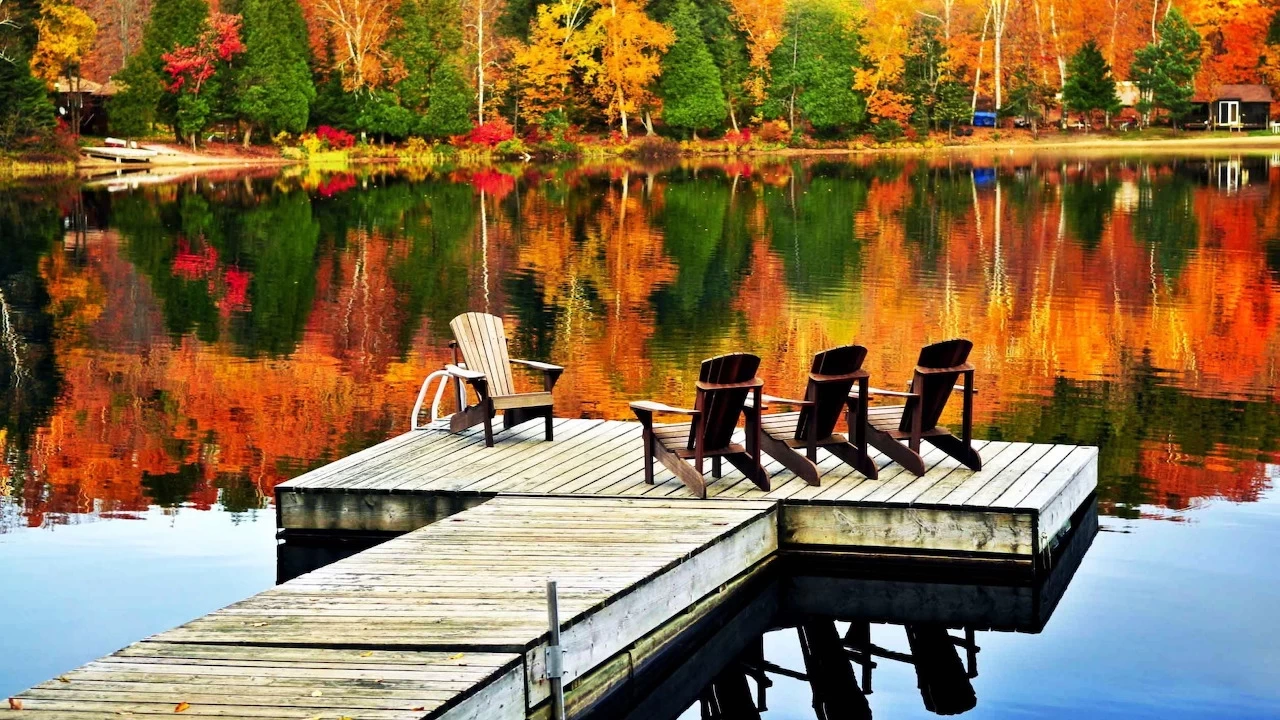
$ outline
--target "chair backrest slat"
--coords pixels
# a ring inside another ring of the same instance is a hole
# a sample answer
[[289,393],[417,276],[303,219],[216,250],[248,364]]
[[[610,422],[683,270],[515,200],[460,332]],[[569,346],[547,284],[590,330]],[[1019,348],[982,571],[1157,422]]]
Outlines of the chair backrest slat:
[[[909,400],[898,430],[910,433],[914,411],[921,413],[921,429],[925,431],[933,429],[937,424],[960,376],[959,372],[923,376],[923,383],[913,383],[911,391],[920,394],[920,401]],[[953,339],[922,347],[917,363],[918,367],[939,369],[960,366],[967,362],[973,343],[964,339]]]
[[[809,438],[809,423],[816,423],[816,437],[820,439],[830,436],[834,431],[847,405],[847,400],[855,378],[833,382],[820,383],[810,378],[804,399],[816,402],[814,408],[802,407],[796,427],[795,439],[800,440]],[[859,345],[845,345],[821,351],[815,355],[811,367],[811,375],[841,376],[855,373],[861,369],[868,351],[866,347]]]
[[501,318],[486,313],[468,312],[455,318],[449,323],[468,369],[485,373],[488,382],[490,395],[495,396],[511,395],[515,392],[504,327]]
[[[724,390],[698,390],[694,409],[702,410],[705,427],[706,447],[714,449],[728,446],[750,390],[746,388]],[[732,353],[707,359],[701,364],[699,380],[706,383],[727,384],[748,382],[755,379],[761,358],[745,353]],[[691,435],[690,448],[694,441]]]

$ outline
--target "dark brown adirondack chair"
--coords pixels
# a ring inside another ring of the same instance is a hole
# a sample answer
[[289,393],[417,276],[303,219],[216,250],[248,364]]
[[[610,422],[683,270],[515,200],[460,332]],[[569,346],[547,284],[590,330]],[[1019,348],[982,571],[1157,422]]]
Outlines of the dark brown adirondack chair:
[[[503,427],[508,428],[539,417],[545,418],[545,440],[553,441],[553,405],[552,390],[564,368],[553,364],[509,358],[506,335],[501,318],[483,313],[469,312],[454,318],[450,324],[456,339],[450,344],[454,353],[454,363],[445,368],[456,379],[459,411],[450,417],[450,431],[455,432],[483,423],[486,446],[493,447],[492,421],[498,410],[503,410]],[[515,391],[511,366],[515,363],[543,373],[544,391],[520,393]],[[467,405],[463,382],[472,387],[478,399],[475,405]]]
[[[649,401],[633,402],[629,405],[642,424],[646,456],[645,482],[654,484],[654,458],[670,470],[699,497],[706,498],[706,482],[703,476],[703,459],[712,457],[712,476],[721,477],[721,457],[727,460],[762,489],[770,490],[768,477],[761,467],[759,412],[763,382],[755,376],[761,359],[752,354],[734,353],[705,360],[702,364],[693,409],[680,408]],[[653,417],[657,413],[681,414],[690,416],[690,422],[674,424],[654,424]],[[746,417],[746,446],[731,442],[740,414]],[[752,396],[753,403],[747,405],[748,394]]]
[[[967,362],[973,343],[964,339],[953,339],[926,346],[921,350],[908,392],[900,392],[871,388],[866,395],[854,394],[860,405],[875,395],[906,398],[906,405],[866,407],[866,426],[869,443],[918,476],[926,472],[920,451],[921,440],[926,440],[975,471],[982,469],[982,459],[971,445],[974,386],[974,367]],[[962,433],[959,439],[948,429],[937,424],[953,391],[961,391],[963,399]],[[954,384],[962,374],[964,378],[964,386]]]
[[[866,432],[866,405],[851,398],[850,392],[856,382],[862,395],[868,391],[869,373],[861,368],[868,349],[859,345],[846,345],[822,351],[815,355],[803,400],[763,395],[764,402],[801,407],[799,411],[765,414],[761,419],[763,450],[812,486],[820,485],[817,465],[817,448],[822,447],[869,478],[877,478],[877,468],[867,453]],[[841,416],[846,417],[853,443],[845,435],[834,432]]]

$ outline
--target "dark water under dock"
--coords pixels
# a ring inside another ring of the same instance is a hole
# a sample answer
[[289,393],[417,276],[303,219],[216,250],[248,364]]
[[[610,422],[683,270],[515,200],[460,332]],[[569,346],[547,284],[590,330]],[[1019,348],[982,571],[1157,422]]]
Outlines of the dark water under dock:
[[[1276,498],[1280,332],[1280,159],[1267,155],[1097,157],[1043,154],[1005,157],[727,163],[665,168],[627,166],[207,177],[151,186],[118,180],[89,187],[6,187],[0,194],[2,472],[0,488],[0,697],[270,586],[276,578],[271,491],[282,480],[404,430],[416,384],[446,357],[447,321],[457,311],[488,308],[512,319],[521,355],[567,364],[561,415],[625,418],[625,400],[642,395],[679,403],[696,360],[730,348],[766,356],[766,380],[786,395],[811,351],[853,338],[873,348],[872,371],[891,385],[902,380],[915,347],[946,335],[965,334],[978,343],[980,439],[1100,445],[1100,534],[1042,634],[983,634],[973,716],[1267,717],[1279,706],[1274,609],[1280,596],[1271,550],[1280,542],[1280,505]],[[887,661],[877,672],[870,706],[880,718],[926,716],[911,668]],[[807,684],[781,677],[769,694],[770,718],[813,717]],[[779,665],[802,668],[794,630],[765,637]],[[878,644],[903,650],[901,628],[872,628]]]

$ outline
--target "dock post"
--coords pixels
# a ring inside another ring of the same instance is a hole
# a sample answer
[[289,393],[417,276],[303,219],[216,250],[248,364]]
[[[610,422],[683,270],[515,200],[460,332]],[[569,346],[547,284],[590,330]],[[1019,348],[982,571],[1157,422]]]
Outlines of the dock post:
[[561,645],[557,585],[556,580],[547,580],[547,603],[550,637],[546,651],[546,661],[547,675],[550,687],[550,698],[552,714],[552,720],[565,720],[565,711],[562,678],[563,674],[563,652]]

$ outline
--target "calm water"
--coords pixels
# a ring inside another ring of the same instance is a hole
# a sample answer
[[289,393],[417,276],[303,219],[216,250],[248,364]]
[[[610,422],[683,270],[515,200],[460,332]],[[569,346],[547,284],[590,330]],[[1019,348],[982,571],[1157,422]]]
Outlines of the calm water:
[[[876,384],[904,384],[919,345],[959,334],[976,342],[979,437],[1101,445],[1100,533],[1049,623],[1040,634],[982,633],[974,715],[1280,715],[1280,634],[1273,616],[1280,592],[1273,551],[1280,543],[1280,502],[1274,489],[1280,427],[1280,156],[1118,157],[1004,155],[997,157],[532,168],[357,174],[216,175],[157,184],[123,181],[0,189],[0,671],[0,697],[272,584],[275,574],[271,488],[304,470],[404,430],[418,382],[448,358],[449,318],[475,308],[505,315],[517,355],[567,365],[556,395],[560,415],[626,418],[629,398],[687,402],[698,360],[731,349],[756,352],[773,391],[798,392],[812,352],[852,340],[868,345]],[[911,667],[885,661],[869,705],[881,717],[926,715]],[[813,717],[809,685],[782,676],[770,692],[768,717]],[[767,636],[783,664],[802,669],[793,630]],[[874,626],[885,647],[905,644],[901,627]]]

